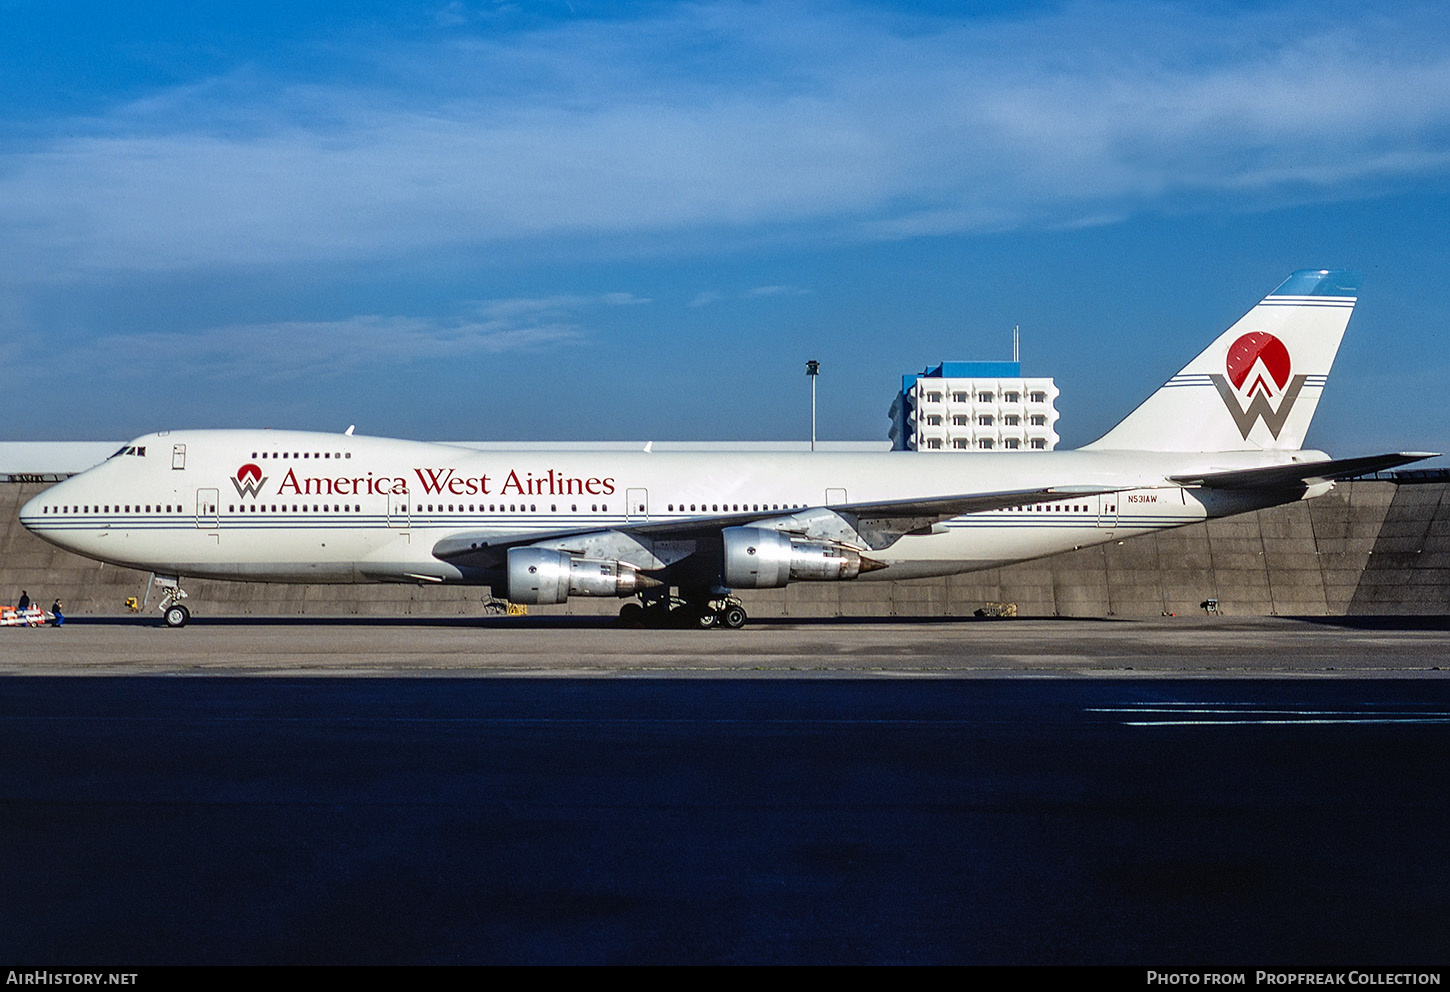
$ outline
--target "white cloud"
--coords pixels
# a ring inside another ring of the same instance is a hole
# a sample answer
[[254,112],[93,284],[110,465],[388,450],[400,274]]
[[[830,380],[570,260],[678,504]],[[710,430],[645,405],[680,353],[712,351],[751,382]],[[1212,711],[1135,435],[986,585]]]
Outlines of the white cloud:
[[[57,121],[56,137],[0,154],[0,263],[12,278],[33,279],[98,271],[157,271],[398,257],[421,251],[561,238],[651,238],[664,249],[723,237],[869,239],[1027,226],[1069,226],[1145,209],[1230,202],[1272,206],[1302,198],[1362,194],[1409,177],[1442,176],[1450,162],[1450,16],[1436,6],[1401,14],[1303,3],[1267,10],[1139,4],[1079,4],[1020,19],[920,19],[833,6],[806,8],[723,3],[659,8],[648,20],[591,20],[510,33],[466,34],[434,47],[380,47],[359,56],[357,73],[281,84],[247,70],[148,96],[97,120]],[[439,16],[463,25],[462,9],[449,4]]]
[[416,363],[471,359],[483,356],[546,350],[584,340],[588,333],[576,319],[554,307],[526,310],[504,306],[507,316],[489,312],[484,319],[451,321],[416,317],[366,315],[331,321],[284,321],[208,328],[190,332],[158,332],[102,336],[84,344],[86,362],[113,369],[135,368],[134,355],[184,356],[188,375],[222,378],[253,377],[272,381],[344,375],[366,367],[411,365]]
[[743,295],[749,299],[808,295],[810,291],[800,287],[789,285],[762,285],[749,290]]

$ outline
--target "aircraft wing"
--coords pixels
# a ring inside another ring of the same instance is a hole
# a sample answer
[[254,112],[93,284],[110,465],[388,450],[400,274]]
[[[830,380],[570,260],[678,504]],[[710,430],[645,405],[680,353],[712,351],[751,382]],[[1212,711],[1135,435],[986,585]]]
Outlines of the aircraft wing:
[[1338,480],[1395,467],[1438,456],[1436,453],[1403,452],[1345,459],[1338,459],[1189,475],[1169,476],[1170,481],[1183,485],[1222,489],[1277,489],[1297,487]]
[[607,535],[644,542],[695,541],[730,527],[752,525],[818,539],[840,540],[878,550],[907,534],[928,529],[935,523],[966,514],[1113,492],[1116,488],[1065,486],[897,500],[837,504],[787,511],[775,510],[690,517],[686,519],[630,522],[610,527],[538,533],[486,531],[460,532],[438,542],[432,551],[437,558],[458,565],[487,569],[503,563],[509,548],[540,544],[559,546],[596,544]]

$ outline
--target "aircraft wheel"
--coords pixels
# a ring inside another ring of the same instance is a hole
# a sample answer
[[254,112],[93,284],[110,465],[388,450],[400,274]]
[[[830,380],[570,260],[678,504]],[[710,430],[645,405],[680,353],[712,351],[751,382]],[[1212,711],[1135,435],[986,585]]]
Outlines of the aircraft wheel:
[[645,622],[644,609],[639,603],[626,603],[619,609],[619,620],[621,625],[629,627],[643,627]]
[[173,605],[166,610],[163,616],[163,620],[166,626],[174,628],[178,628],[186,625],[190,616],[189,611],[185,606],[179,605]]
[[738,605],[729,605],[720,615],[721,621],[728,629],[741,629],[747,621],[747,614],[743,607]]
[[700,611],[696,616],[695,625],[700,629],[709,629],[717,626],[720,620],[720,615],[714,611],[707,608]]

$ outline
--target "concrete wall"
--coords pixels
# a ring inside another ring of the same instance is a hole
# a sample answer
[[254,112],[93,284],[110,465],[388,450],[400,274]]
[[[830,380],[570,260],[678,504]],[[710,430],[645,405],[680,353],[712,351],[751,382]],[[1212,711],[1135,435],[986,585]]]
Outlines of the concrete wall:
[[[744,594],[748,609],[756,616],[893,616],[969,615],[988,602],[1014,602],[1022,615],[1137,616],[1192,612],[1206,599],[1217,598],[1224,613],[1243,615],[1450,614],[1450,485],[1351,481],[1314,500],[1003,568],[945,578],[896,582],[798,583],[784,589]],[[486,589],[461,587],[270,585],[193,580],[187,583],[188,603],[198,615],[479,615],[489,597]],[[44,606],[58,596],[72,615],[122,613],[125,598],[143,595],[147,574],[104,565],[65,553],[31,536],[17,522],[18,507],[44,485],[0,483],[0,603],[13,602],[23,589]],[[560,607],[531,607],[533,613],[613,614],[619,601],[576,599]]]

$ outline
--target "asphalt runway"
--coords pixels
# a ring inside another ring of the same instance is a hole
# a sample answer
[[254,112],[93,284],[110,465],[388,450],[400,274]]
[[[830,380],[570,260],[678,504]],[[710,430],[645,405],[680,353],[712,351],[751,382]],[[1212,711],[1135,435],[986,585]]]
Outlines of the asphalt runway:
[[760,620],[741,630],[626,630],[603,618],[436,619],[200,618],[184,629],[164,629],[153,618],[76,619],[57,629],[0,628],[0,675],[114,675],[157,674],[378,676],[770,676],[1002,677],[1012,675],[1125,675],[1226,676],[1333,675],[1440,677],[1450,666],[1450,618],[1231,618],[1199,616],[1155,619]]
[[574,621],[492,623],[210,622],[175,631],[116,621],[0,634],[0,893],[0,962],[21,966],[204,964],[822,963],[1210,965],[1289,968],[1438,966],[1450,958],[1450,860],[1444,856],[1450,750],[1450,684],[1439,670],[1448,633],[1439,622],[1055,621],[758,625],[741,632],[629,631]]

